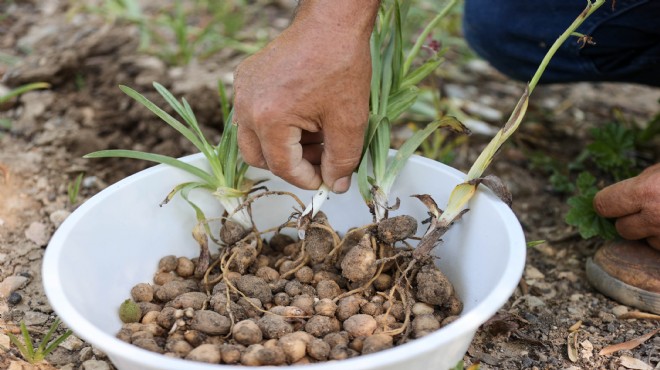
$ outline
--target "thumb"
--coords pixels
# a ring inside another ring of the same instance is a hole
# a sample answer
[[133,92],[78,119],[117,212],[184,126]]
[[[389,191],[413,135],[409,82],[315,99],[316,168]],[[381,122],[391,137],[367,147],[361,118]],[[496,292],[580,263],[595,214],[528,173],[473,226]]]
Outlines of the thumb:
[[339,119],[334,122],[328,122],[324,127],[323,133],[324,137],[324,147],[321,159],[321,172],[324,183],[328,185],[336,193],[343,193],[347,191],[350,186],[351,175],[360,162],[367,120],[357,121],[353,117],[352,121]]

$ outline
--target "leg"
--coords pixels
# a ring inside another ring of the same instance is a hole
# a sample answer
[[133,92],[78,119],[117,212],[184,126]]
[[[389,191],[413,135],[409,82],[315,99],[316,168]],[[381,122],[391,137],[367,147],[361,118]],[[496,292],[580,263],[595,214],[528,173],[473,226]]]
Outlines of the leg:
[[[541,82],[611,81],[640,83],[660,87],[660,28],[657,23],[660,18],[660,2],[651,0],[617,0],[613,11],[611,4],[605,4],[584,23],[578,32],[592,36],[596,44],[582,47],[575,39],[569,40],[560,48],[547,69]],[[518,80],[529,81],[549,47],[584,8],[585,2],[577,1],[517,0],[466,0],[464,20],[465,37],[472,48],[501,72]]]

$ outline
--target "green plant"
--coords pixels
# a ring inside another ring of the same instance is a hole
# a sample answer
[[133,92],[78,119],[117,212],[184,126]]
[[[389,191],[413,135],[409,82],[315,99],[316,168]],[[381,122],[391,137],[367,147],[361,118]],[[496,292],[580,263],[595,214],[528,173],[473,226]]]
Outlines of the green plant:
[[82,184],[83,177],[84,173],[80,173],[73,182],[69,183],[67,187],[67,192],[69,203],[72,207],[77,202],[81,184]]
[[229,108],[229,103],[223,86],[219,83],[219,93],[224,122],[224,129],[222,139],[218,145],[213,145],[206,139],[188,102],[183,98],[180,102],[162,85],[154,82],[154,87],[176,113],[183,119],[185,125],[160,108],[138,92],[126,86],[120,86],[121,90],[151,111],[191,142],[208,160],[211,170],[205,170],[175,158],[158,154],[129,150],[104,150],[88,154],[84,158],[118,157],[140,159],[172,166],[194,175],[198,180],[179,184],[168,194],[162,204],[168,203],[178,192],[194,210],[199,223],[193,231],[193,235],[201,247],[200,262],[197,266],[199,272],[205,271],[209,256],[207,236],[213,238],[206,217],[201,208],[189,199],[189,194],[192,190],[199,189],[211,192],[229,215],[229,219],[247,230],[252,228],[251,218],[245,208],[235,211],[243,202],[243,198],[251,189],[254,183],[245,177],[248,165],[242,161],[238,155],[237,136],[237,126],[232,123],[232,113]]
[[606,184],[610,184],[637,175],[648,162],[641,154],[650,141],[660,129],[660,114],[648,123],[644,129],[640,129],[620,117],[616,122],[611,122],[600,128],[590,130],[592,141],[568,168],[579,170],[575,185],[571,186],[570,196],[567,201],[570,207],[565,217],[567,223],[577,228],[582,238],[587,239],[597,236],[607,239],[613,239],[618,236],[613,222],[598,215],[593,208],[593,200],[597,192]]
[[11,333],[7,333],[11,342],[20,352],[25,360],[32,364],[38,363],[44,360],[46,356],[54,350],[60,344],[72,334],[72,330],[67,330],[67,331],[50,342],[51,338],[59,326],[60,322],[59,318],[54,321],[49,330],[45,335],[36,349],[35,348],[36,343],[34,343],[30,335],[24,322],[21,320],[20,327],[23,339],[23,343],[15,336]]
[[120,20],[137,25],[140,31],[140,49],[158,56],[169,64],[186,65],[196,58],[203,59],[223,49],[231,49],[248,54],[256,52],[263,44],[263,40],[253,40],[238,34],[246,22],[248,6],[245,0],[218,1],[204,0],[185,1],[175,0],[171,5],[159,7],[156,14],[144,11],[137,0],[105,0],[100,7],[82,6],[85,10],[102,14],[110,21]]
[[[403,36],[410,3],[396,0],[387,4],[383,3],[371,38],[372,76],[370,98],[370,115],[363,146],[363,152],[357,175],[359,189],[377,222],[386,217],[389,206],[387,197],[396,178],[408,159],[425,139],[439,127],[448,127],[460,131],[465,131],[464,127],[453,117],[444,117],[429,123],[422,129],[415,132],[401,147],[393,158],[388,158],[392,124],[413,105],[421,92],[417,85],[437,68],[443,61],[443,51],[437,51],[426,61],[416,68],[412,66],[428,36],[441,20],[458,1],[452,0],[429,23],[406,54]],[[328,186],[323,184],[299,219],[299,237],[304,238],[305,228],[311,218],[321,207],[329,192]]]
[[11,90],[5,94],[0,96],[0,104],[7,102],[13,98],[25,93],[31,91],[39,89],[46,89],[50,88],[50,84],[43,82],[32,83],[23,85],[18,87]]

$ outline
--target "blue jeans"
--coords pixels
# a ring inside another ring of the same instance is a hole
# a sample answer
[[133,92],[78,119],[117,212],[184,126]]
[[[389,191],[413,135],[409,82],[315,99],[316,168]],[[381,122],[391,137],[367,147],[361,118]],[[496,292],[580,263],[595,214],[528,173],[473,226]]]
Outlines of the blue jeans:
[[[588,81],[632,82],[660,87],[660,0],[616,0],[614,10],[610,0],[590,16],[577,31],[592,36],[596,44],[581,47],[576,37],[569,38],[559,49],[543,75],[541,83]],[[529,81],[551,45],[582,11],[586,5],[585,0],[466,0],[463,25],[465,36],[470,46],[482,57],[490,62],[496,69],[513,78],[523,81]]]

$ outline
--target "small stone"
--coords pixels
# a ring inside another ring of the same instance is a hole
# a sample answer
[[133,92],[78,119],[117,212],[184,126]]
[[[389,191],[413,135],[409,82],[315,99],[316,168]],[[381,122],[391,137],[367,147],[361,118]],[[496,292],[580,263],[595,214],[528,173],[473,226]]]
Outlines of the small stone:
[[364,337],[372,335],[377,327],[377,322],[372,316],[363,314],[358,314],[351,317],[344,321],[343,326],[344,330],[348,332],[351,337],[355,338],[360,337]]
[[231,327],[231,320],[225,316],[219,314],[213,311],[205,310],[195,311],[194,318],[191,320],[190,325],[191,329],[196,330],[211,335],[224,335],[228,333]]
[[538,297],[530,295],[528,295],[524,298],[526,298],[526,302],[529,308],[533,308],[538,307],[545,305],[545,303]]
[[220,350],[217,345],[209,344],[203,344],[198,347],[192,350],[185,358],[189,360],[201,362],[219,364],[222,357]]
[[0,353],[4,353],[5,349],[11,348],[10,347],[10,341],[9,336],[8,336],[5,334],[0,332]]
[[4,279],[0,285],[0,298],[4,298],[8,297],[15,291],[21,288],[28,283],[29,279],[23,276],[9,276]]
[[49,319],[49,315],[40,312],[32,311],[27,311],[23,319],[25,323],[26,326],[34,326],[41,325],[45,324],[48,320]]
[[70,351],[76,351],[80,350],[83,346],[84,342],[76,336],[74,335],[70,335],[66,340],[59,345],[61,347],[66,349]]
[[19,293],[15,292],[12,292],[9,296],[7,300],[7,303],[14,306],[18,304],[22,301],[22,297]]
[[84,349],[83,347],[79,354],[79,360],[82,362],[84,362],[88,360],[91,360],[94,354],[93,355],[93,351],[91,347],[85,347]]
[[539,271],[536,267],[532,266],[528,266],[525,270],[525,278],[528,279],[536,279],[540,280],[545,278],[545,275]]
[[617,305],[619,306],[615,306],[612,310],[612,313],[617,317],[618,317],[629,312],[629,308],[627,306],[621,305]]
[[110,367],[108,363],[104,361],[96,360],[88,360],[82,363],[82,370],[110,370]]
[[39,246],[45,246],[48,242],[50,235],[48,228],[44,223],[38,222],[32,222],[26,230],[25,233],[26,238]]
[[65,219],[72,213],[66,210],[58,210],[53,212],[52,212],[49,217],[50,220],[57,229],[65,220]]

